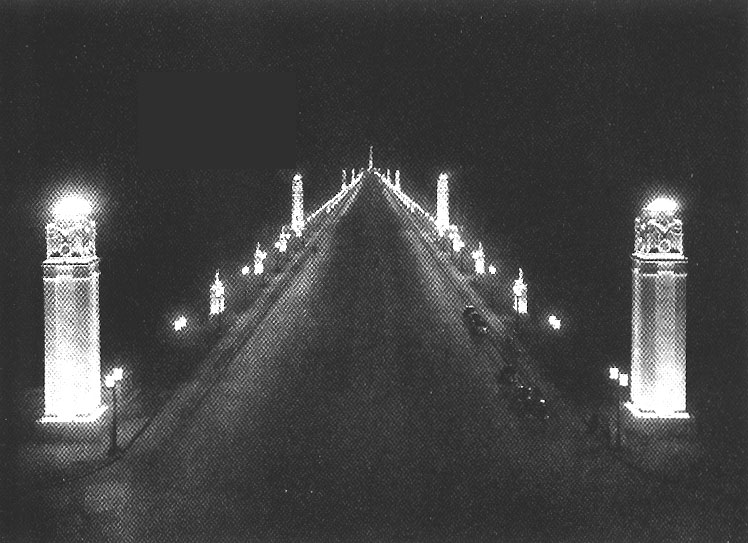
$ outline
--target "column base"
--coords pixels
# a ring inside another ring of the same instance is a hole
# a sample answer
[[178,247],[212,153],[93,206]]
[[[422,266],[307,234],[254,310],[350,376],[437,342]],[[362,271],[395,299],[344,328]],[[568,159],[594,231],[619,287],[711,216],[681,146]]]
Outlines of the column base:
[[36,434],[44,441],[48,440],[77,441],[98,441],[102,434],[103,426],[106,421],[102,415],[107,409],[107,404],[101,404],[91,414],[80,416],[45,416],[36,420]]
[[695,435],[695,418],[687,412],[683,411],[664,413],[659,413],[651,411],[643,411],[633,404],[629,402],[625,404],[626,409],[622,410],[622,425],[625,429],[634,433],[649,437],[690,437]]

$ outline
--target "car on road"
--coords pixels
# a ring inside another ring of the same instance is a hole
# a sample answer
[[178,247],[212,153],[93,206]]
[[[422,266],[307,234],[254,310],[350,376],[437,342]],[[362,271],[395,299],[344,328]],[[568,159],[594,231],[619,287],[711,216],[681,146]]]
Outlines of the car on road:
[[468,304],[462,312],[463,319],[471,333],[478,335],[486,335],[488,332],[488,323],[477,310],[474,306]]

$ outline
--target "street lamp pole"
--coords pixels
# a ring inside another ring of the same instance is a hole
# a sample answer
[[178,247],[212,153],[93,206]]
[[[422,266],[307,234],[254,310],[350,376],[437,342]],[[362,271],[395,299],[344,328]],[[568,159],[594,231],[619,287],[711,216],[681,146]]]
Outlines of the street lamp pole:
[[110,430],[110,445],[108,451],[108,456],[113,457],[118,455],[120,451],[117,444],[117,413],[118,409],[117,398],[117,384],[122,378],[123,373],[121,368],[114,368],[111,374],[106,377],[105,382],[107,388],[112,388],[112,402],[113,406],[112,417],[112,422]]
[[108,452],[109,456],[114,456],[118,453],[117,438],[117,409],[118,411],[117,402],[117,385],[116,380],[112,388],[113,410],[111,430],[110,441],[110,447]]

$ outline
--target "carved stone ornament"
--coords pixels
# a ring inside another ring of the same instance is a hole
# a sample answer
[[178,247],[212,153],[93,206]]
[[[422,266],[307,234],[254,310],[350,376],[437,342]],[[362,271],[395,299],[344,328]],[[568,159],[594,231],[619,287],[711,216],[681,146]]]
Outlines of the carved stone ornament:
[[95,240],[96,226],[94,221],[86,217],[78,217],[69,219],[58,219],[48,224],[46,228],[47,248],[47,258],[63,258],[67,259],[80,258],[92,258],[96,256],[95,247]]
[[635,220],[635,241],[634,252],[641,254],[683,254],[683,232],[681,219],[677,218],[674,210],[654,210],[645,207]]

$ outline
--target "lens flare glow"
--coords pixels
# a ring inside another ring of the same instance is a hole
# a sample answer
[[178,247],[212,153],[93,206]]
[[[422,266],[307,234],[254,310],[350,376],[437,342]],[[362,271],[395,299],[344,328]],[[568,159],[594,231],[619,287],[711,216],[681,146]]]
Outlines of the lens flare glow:
[[678,203],[672,199],[665,197],[659,197],[654,200],[646,206],[647,211],[654,213],[660,213],[658,212],[669,213],[674,213],[678,208]]
[[57,219],[64,220],[69,220],[87,216],[91,211],[91,204],[86,200],[76,196],[69,196],[58,202],[54,209],[54,214]]

